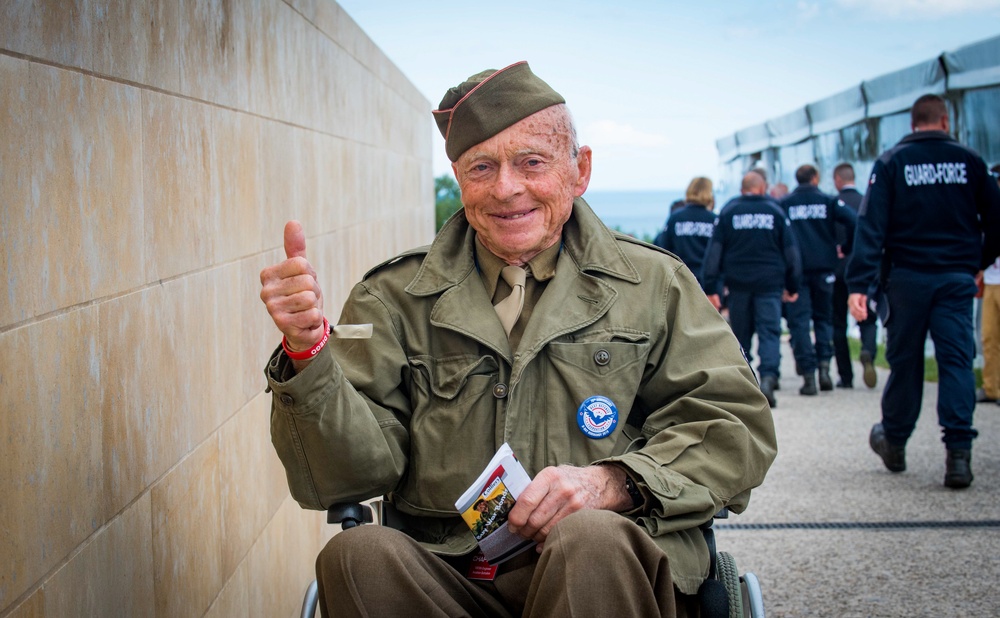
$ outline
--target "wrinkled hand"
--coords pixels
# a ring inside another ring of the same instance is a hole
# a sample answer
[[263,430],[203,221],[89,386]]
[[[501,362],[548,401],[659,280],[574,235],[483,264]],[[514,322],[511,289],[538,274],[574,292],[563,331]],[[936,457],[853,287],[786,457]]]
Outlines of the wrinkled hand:
[[305,237],[301,224],[297,221],[289,221],[284,227],[284,247],[287,260],[262,270],[260,276],[262,288],[260,296],[277,328],[284,334],[292,351],[308,350],[323,338],[323,296],[314,270],[305,256]]
[[867,302],[868,298],[865,294],[857,293],[851,293],[848,298],[848,307],[851,314],[858,322],[865,320],[868,316]]
[[536,549],[540,552],[547,537],[557,522],[574,512],[586,509],[606,509],[620,512],[632,508],[632,501],[625,488],[625,471],[615,465],[595,465],[584,467],[562,466],[544,468],[520,495],[508,518],[508,527],[512,532],[540,543]]

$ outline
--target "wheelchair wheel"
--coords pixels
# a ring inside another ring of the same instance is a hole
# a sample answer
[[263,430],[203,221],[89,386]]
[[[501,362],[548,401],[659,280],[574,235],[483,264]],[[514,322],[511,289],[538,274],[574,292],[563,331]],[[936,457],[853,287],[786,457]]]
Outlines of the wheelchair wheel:
[[721,551],[717,553],[717,563],[718,577],[725,587],[727,595],[729,599],[729,614],[730,618],[744,618],[741,583],[738,570],[732,555],[726,552]]
[[743,589],[745,594],[744,599],[744,615],[750,618],[765,618],[765,612],[762,593],[759,581],[754,573],[748,572],[742,576]]

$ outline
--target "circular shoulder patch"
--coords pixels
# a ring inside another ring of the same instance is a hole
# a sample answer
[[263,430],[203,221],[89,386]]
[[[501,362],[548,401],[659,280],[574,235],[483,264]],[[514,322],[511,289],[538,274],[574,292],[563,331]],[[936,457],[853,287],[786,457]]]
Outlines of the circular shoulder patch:
[[580,430],[588,437],[594,439],[605,438],[613,432],[618,422],[618,410],[614,403],[607,397],[596,395],[588,398],[579,406],[577,419]]

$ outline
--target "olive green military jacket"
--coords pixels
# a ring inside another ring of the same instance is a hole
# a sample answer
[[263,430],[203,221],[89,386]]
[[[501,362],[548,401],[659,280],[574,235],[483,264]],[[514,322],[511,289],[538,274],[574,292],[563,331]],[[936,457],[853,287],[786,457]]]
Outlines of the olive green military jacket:
[[[474,234],[461,211],[447,223],[430,246],[400,256],[370,271],[354,288],[344,306],[340,324],[373,323],[371,339],[333,339],[298,376],[279,347],[265,368],[272,394],[271,438],[285,467],[292,496],[304,507],[323,510],[333,503],[385,495],[405,517],[404,531],[437,553],[456,556],[473,550],[475,540],[453,505],[505,441],[532,476],[546,466],[616,462],[627,468],[647,498],[642,512],[629,513],[668,554],[675,585],[684,593],[694,593],[708,571],[708,551],[698,527],[725,505],[740,513],[777,453],[771,412],[730,328],[711,306],[691,273],[675,256],[607,229],[580,198],[564,230],[556,273],[534,308],[516,353],[512,353],[474,261]],[[600,395],[613,401],[620,419],[609,437],[588,438],[578,426],[578,409],[586,399]]]

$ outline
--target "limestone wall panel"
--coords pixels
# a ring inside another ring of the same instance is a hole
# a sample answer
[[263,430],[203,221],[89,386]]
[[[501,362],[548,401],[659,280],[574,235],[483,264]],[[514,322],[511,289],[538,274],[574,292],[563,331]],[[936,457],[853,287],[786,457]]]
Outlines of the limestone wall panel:
[[247,561],[241,562],[233,576],[228,580],[222,590],[205,615],[208,618],[221,618],[244,617],[250,615],[250,594],[249,567]]
[[0,347],[10,361],[0,366],[0,431],[4,464],[0,469],[0,544],[5,558],[0,576],[0,608],[10,604],[63,559],[67,554],[105,523],[109,513],[102,469],[102,422],[99,410],[101,370],[97,353],[97,311],[88,307],[0,334]]
[[269,424],[270,410],[270,397],[261,394],[230,419],[218,432],[220,463],[222,558],[223,576],[227,578],[234,574],[239,564],[243,561],[254,541],[260,534],[289,494],[283,467],[270,444]]
[[159,617],[204,614],[222,588],[222,545],[219,470],[219,449],[217,440],[208,440],[192,452],[151,489],[152,517],[152,548],[155,615]]
[[150,498],[147,492],[95,536],[44,584],[45,616],[153,616],[153,570],[151,540],[151,513]]
[[142,127],[143,155],[142,159],[144,244],[147,249],[145,262],[146,280],[153,281],[170,278],[212,263],[218,236],[209,195],[210,182],[211,116],[209,108],[201,104],[174,96],[144,90],[142,97],[143,111]]
[[143,254],[139,234],[141,218],[120,215],[124,212],[141,212],[140,146],[138,142],[139,92],[134,88],[52,67],[5,58],[3,65],[17,86],[5,95],[17,117],[5,120],[4,153],[24,163],[3,174],[5,194],[4,222],[4,257],[9,303],[0,304],[0,323],[9,324],[124,290],[141,282],[142,272],[135,257]]
[[91,43],[93,39],[92,18],[89,0],[23,0],[18,2],[5,2],[0,10],[0,48],[43,59],[47,61],[72,67],[89,67]]
[[12,558],[0,563],[0,616],[129,615],[293,616],[312,573],[315,556],[337,527],[326,525],[323,513],[302,510],[291,498],[269,435],[270,395],[265,393],[264,365],[281,338],[259,299],[261,269],[284,260],[282,229],[289,218],[303,221],[308,255],[320,277],[327,317],[336,322],[349,291],[367,270],[402,250],[430,242],[434,223],[428,103],[333,0],[66,0],[25,0],[0,6],[0,265],[7,282],[0,309],[0,349],[12,362],[0,369],[0,453],[0,555]]

